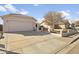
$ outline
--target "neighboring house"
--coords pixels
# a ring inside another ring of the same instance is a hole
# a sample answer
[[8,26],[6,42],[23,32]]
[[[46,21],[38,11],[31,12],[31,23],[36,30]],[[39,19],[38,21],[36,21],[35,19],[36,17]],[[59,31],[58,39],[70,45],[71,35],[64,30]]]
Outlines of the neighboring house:
[[[68,26],[71,24],[67,21],[69,20],[62,20],[54,24],[54,29],[57,29],[68,28]],[[51,29],[51,26],[47,24],[46,23],[44,20],[41,22],[41,26],[42,26],[49,29],[50,27]]]
[[43,26],[45,30],[46,28],[47,30],[46,31],[50,32],[51,26],[49,25],[43,20],[40,24],[40,26]]
[[65,23],[63,22],[59,22],[59,24],[58,24],[60,28],[60,29],[65,28]]
[[33,17],[19,14],[9,14],[2,16],[3,22],[4,20],[3,31],[6,32],[10,32],[23,31],[31,31],[35,30],[36,26],[35,26],[37,21],[35,21],[37,20],[33,18]]
[[64,28],[68,29],[70,25],[70,22],[67,20],[62,20],[64,21],[60,21],[58,25],[59,25],[60,28]]

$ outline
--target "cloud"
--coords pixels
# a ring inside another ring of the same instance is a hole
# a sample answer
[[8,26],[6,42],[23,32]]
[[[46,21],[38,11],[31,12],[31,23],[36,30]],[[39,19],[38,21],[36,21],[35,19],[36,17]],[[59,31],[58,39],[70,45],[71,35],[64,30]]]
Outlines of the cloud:
[[69,13],[64,11],[60,11],[63,15],[64,16],[70,16],[70,14]]
[[39,6],[39,4],[35,4],[32,6]]
[[44,18],[36,18],[38,21],[38,23],[41,23],[43,19],[44,21]]
[[19,10],[19,14],[21,14],[25,15],[29,13],[29,12],[23,9],[22,8],[20,12]]
[[21,14],[25,15],[29,13],[29,12],[23,9],[18,10],[16,7],[10,4],[7,4],[3,6],[0,6],[0,11],[3,12],[8,12],[12,13]]
[[79,14],[79,12],[76,13]]
[[4,6],[6,9],[8,11],[12,13],[15,13],[19,11],[13,6],[14,5],[8,4]]
[[7,10],[2,6],[0,6],[0,11],[2,12],[6,12]]
[[69,14],[70,11],[66,12],[68,11],[59,11],[62,13],[62,17],[65,17],[69,19],[71,18],[70,16],[70,12]]
[[66,12],[70,12],[70,10],[66,10]]

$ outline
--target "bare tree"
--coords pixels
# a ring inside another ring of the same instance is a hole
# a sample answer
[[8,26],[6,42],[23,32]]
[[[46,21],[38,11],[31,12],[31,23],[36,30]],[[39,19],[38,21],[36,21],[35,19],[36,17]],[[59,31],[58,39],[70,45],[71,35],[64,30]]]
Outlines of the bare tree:
[[52,31],[54,31],[54,27],[56,23],[57,24],[60,20],[61,22],[63,18],[62,16],[62,13],[58,12],[48,12],[44,17],[45,20],[44,21],[46,24],[51,26]]
[[65,25],[65,28],[68,29],[70,28],[70,24],[68,20],[68,19],[64,20],[63,21]]
[[79,25],[79,20],[78,20],[74,22],[73,22],[78,28]]

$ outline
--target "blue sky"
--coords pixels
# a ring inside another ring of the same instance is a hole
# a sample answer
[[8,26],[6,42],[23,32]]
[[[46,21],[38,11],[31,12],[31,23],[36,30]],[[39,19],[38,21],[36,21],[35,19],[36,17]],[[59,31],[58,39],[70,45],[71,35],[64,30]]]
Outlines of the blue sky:
[[[42,21],[41,20],[45,14],[49,11],[56,11],[64,13],[62,14],[64,15],[68,18],[72,20],[77,19],[79,18],[79,4],[8,4],[10,5],[6,4],[0,4],[0,16],[3,15],[11,13],[18,13],[26,15],[32,16],[38,20],[38,21]],[[0,20],[0,22],[1,22],[1,21]]]

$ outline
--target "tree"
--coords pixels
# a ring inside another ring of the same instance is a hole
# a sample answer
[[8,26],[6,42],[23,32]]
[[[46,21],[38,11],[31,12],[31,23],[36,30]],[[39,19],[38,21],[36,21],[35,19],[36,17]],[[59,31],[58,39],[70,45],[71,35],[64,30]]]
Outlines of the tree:
[[67,20],[63,20],[64,24],[65,24],[65,28],[68,29],[70,28],[70,24],[68,20],[66,19]]
[[78,20],[73,23],[78,27],[79,27],[79,20]]
[[51,29],[50,31],[54,31],[54,27],[56,23],[57,24],[60,20],[61,22],[63,18],[62,16],[62,13],[58,12],[48,12],[44,17],[45,20],[43,21],[52,28]]

